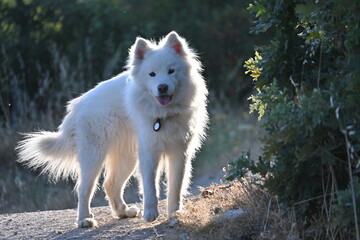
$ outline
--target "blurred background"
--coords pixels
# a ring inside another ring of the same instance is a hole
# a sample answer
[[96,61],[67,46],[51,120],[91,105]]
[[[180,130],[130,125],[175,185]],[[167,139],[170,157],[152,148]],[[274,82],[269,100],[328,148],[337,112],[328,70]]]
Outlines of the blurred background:
[[[256,117],[249,116],[247,99],[253,88],[250,76],[245,76],[244,61],[254,55],[254,47],[261,44],[267,35],[256,36],[248,33],[254,19],[246,9],[251,1],[225,0],[184,0],[180,1],[158,0],[0,0],[0,166],[0,213],[72,208],[76,206],[76,196],[73,190],[74,182],[64,181],[55,184],[48,182],[46,176],[39,175],[40,171],[31,171],[16,163],[16,155],[14,148],[22,133],[41,129],[55,131],[64,116],[66,102],[93,87],[96,83],[109,78],[123,71],[129,49],[137,36],[157,40],[169,32],[174,30],[187,39],[191,47],[196,49],[204,65],[204,75],[210,91],[209,108],[211,122],[206,143],[194,162],[194,190],[199,185],[206,185],[221,178],[224,167],[242,152],[252,147],[252,151],[256,151],[258,130]],[[102,191],[98,191],[93,206],[106,205]],[[126,200],[136,201],[136,191],[131,188],[127,191]]]

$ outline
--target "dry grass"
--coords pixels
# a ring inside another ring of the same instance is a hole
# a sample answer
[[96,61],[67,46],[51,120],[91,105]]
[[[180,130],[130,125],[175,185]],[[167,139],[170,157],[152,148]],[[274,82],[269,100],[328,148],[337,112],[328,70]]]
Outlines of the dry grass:
[[[209,239],[300,239],[298,230],[295,222],[291,216],[285,217],[285,215],[278,205],[276,198],[260,188],[253,182],[254,178],[250,177],[245,179],[207,188],[203,190],[201,195],[185,201],[185,210],[178,215],[179,227],[201,238]],[[243,209],[245,213],[230,219],[223,216],[226,211],[232,209]]]

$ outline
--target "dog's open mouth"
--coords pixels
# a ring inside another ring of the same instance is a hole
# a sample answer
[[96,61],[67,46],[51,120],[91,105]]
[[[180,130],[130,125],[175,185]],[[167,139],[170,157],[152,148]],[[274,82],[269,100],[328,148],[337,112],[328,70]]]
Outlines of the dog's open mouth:
[[173,96],[171,95],[163,95],[161,96],[157,96],[156,98],[161,105],[166,105],[170,103],[172,99]]

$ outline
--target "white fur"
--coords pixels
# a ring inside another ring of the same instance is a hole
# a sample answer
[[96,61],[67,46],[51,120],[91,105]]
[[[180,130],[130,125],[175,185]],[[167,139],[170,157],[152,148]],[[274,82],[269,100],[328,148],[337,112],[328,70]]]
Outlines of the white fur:
[[[129,54],[128,70],[109,80],[103,82],[81,96],[69,102],[66,115],[57,132],[41,132],[26,134],[26,138],[18,144],[19,161],[33,168],[40,167],[55,180],[71,177],[77,180],[78,204],[78,227],[96,227],[96,222],[90,210],[90,202],[95,189],[97,180],[103,168],[105,175],[104,189],[114,214],[121,218],[138,216],[140,210],[136,207],[128,207],[123,199],[123,191],[127,181],[134,171],[139,160],[139,168],[141,176],[144,206],[143,218],[147,221],[154,221],[158,215],[158,182],[160,169],[165,163],[168,180],[168,218],[181,208],[182,198],[190,182],[191,172],[191,161],[203,141],[208,118],[206,107],[208,94],[205,83],[201,75],[201,65],[195,54],[188,46],[185,40],[172,31],[157,44],[138,37]],[[163,105],[156,99],[160,94],[157,87],[164,83],[167,87],[166,95],[172,95],[172,100],[167,105]],[[161,120],[161,128],[157,133],[152,129],[157,118]],[[157,76],[149,76],[152,71]],[[169,69],[175,70],[172,74]]]

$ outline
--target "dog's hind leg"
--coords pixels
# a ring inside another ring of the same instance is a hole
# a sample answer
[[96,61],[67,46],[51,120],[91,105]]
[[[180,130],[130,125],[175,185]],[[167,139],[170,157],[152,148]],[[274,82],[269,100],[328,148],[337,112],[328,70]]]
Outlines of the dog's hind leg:
[[101,171],[104,158],[104,154],[99,153],[95,150],[91,150],[87,147],[87,151],[79,152],[78,159],[79,157],[80,170],[80,174],[77,185],[78,199],[78,227],[93,227],[98,225],[93,215],[90,210],[90,206],[91,200],[96,189],[97,181]]
[[120,218],[133,217],[137,216],[140,212],[139,208],[135,206],[128,207],[123,198],[123,193],[127,182],[130,177],[133,173],[137,163],[137,157],[132,153],[126,153],[122,152],[118,154],[111,154],[108,158],[105,167],[105,175],[104,188],[110,205],[114,215]]

